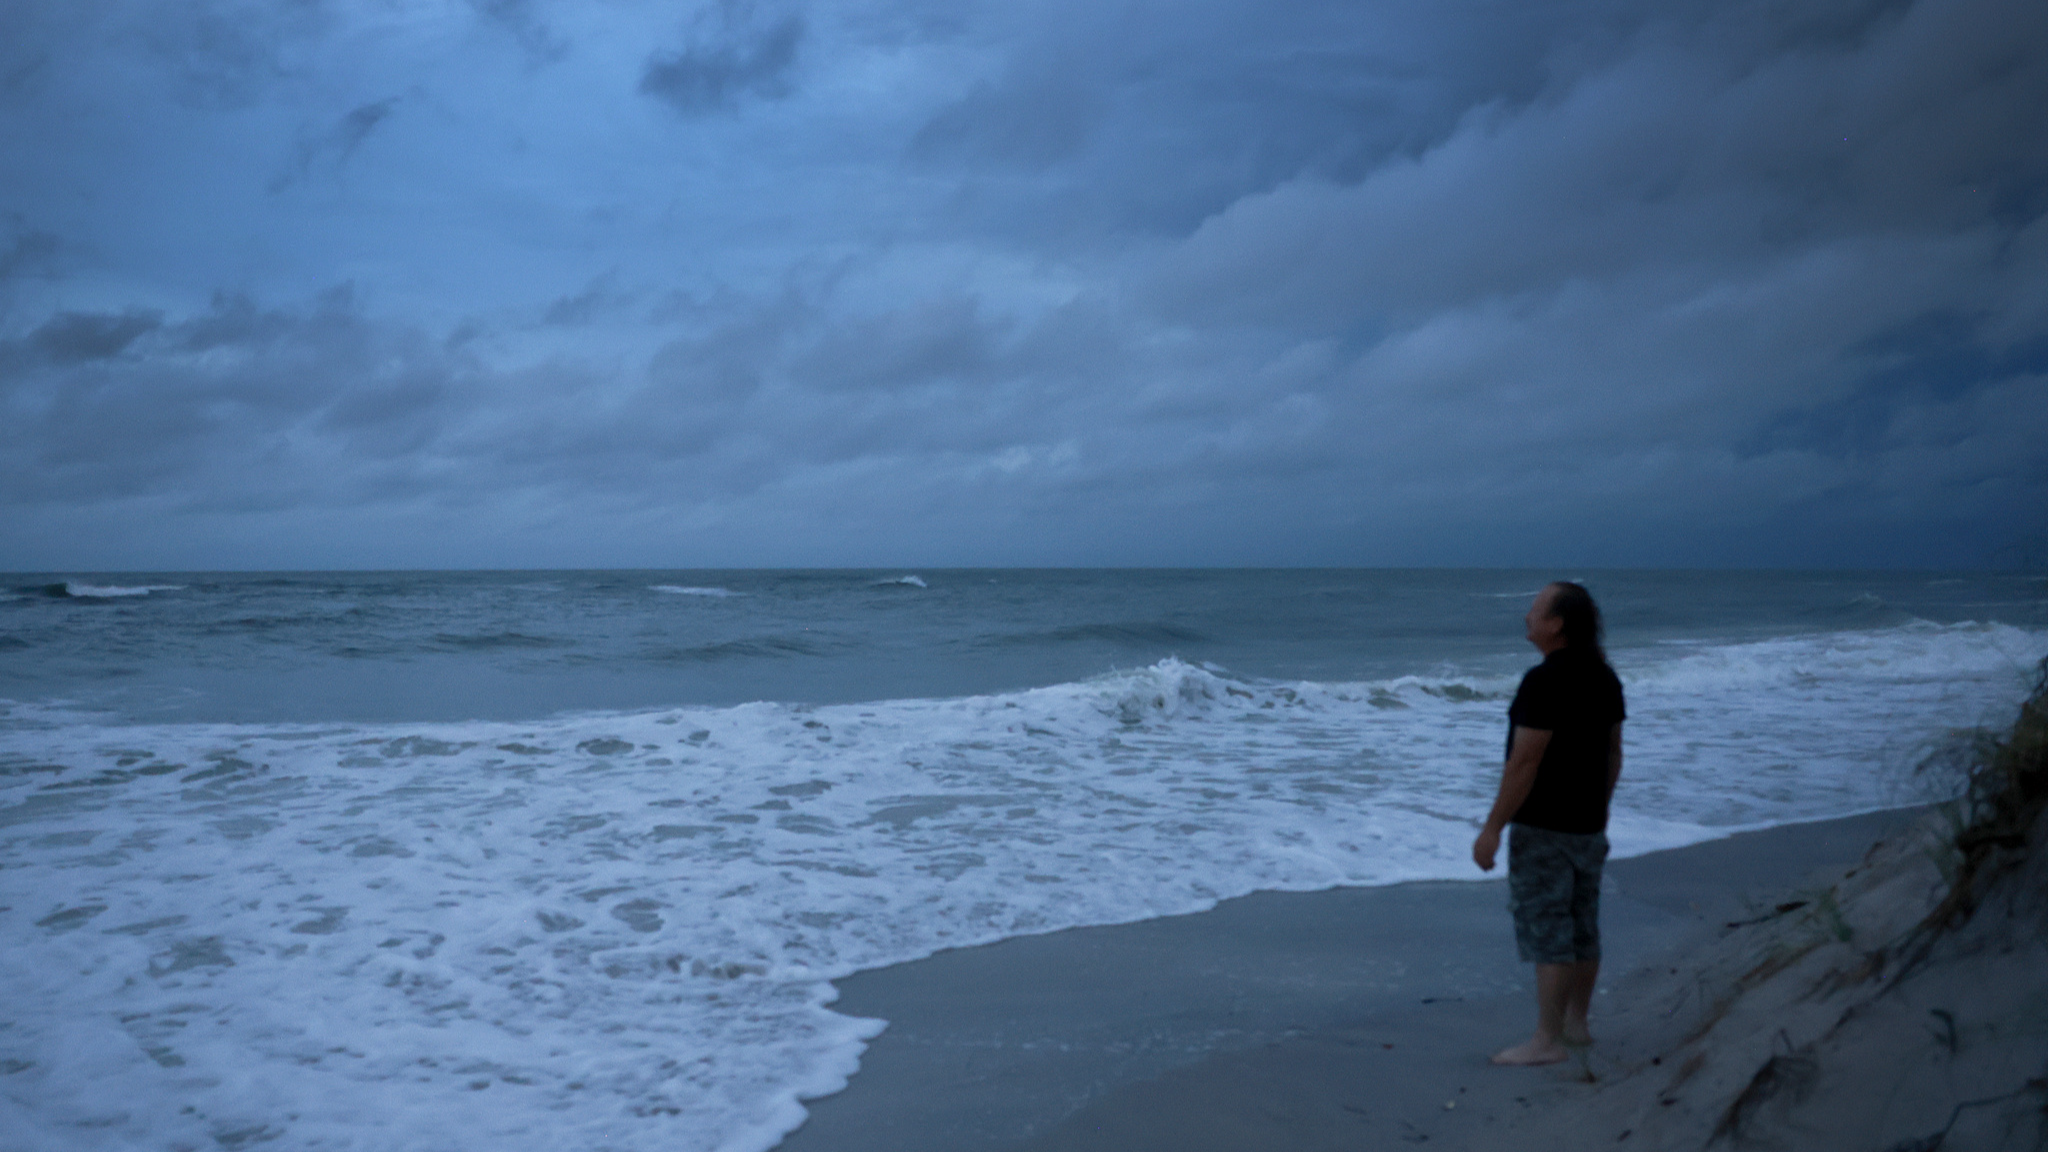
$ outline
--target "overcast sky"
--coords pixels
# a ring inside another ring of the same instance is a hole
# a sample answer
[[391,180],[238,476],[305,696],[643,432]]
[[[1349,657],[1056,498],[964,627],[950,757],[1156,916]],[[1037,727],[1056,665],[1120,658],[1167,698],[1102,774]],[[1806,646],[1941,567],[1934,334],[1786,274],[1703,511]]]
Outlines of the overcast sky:
[[631,0],[0,0],[0,569],[1088,564],[1981,565],[2048,558],[2048,5],[2036,0],[1158,0],[866,0],[699,3]]

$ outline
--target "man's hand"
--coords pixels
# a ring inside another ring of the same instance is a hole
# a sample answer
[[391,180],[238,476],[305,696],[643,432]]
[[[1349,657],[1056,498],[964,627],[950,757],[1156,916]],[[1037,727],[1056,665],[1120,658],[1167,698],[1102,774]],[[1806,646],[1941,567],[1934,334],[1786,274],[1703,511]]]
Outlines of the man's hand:
[[1474,842],[1472,850],[1472,857],[1477,865],[1484,871],[1491,871],[1494,867],[1501,838],[1501,831],[1490,826],[1483,829]]

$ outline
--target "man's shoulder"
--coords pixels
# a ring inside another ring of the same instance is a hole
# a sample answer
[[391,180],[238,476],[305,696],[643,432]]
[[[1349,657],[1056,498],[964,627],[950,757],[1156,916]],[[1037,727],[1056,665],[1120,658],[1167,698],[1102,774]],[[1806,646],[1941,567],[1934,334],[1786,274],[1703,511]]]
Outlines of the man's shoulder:
[[1589,679],[1619,687],[1620,682],[1618,675],[1609,663],[1600,655],[1589,652],[1581,652],[1567,648],[1555,653],[1541,665],[1530,671],[1548,670],[1555,675]]
[[1524,674],[1508,709],[1510,720],[1519,726],[1547,729],[1550,725],[1557,695],[1556,671],[1547,662],[1530,667]]
[[1555,678],[1556,670],[1547,660],[1527,668],[1521,678],[1517,693],[1518,697],[1524,696],[1534,690],[1545,686]]
[[1544,709],[1555,707],[1576,715],[1583,709],[1591,707],[1604,711],[1625,709],[1623,689],[1619,677],[1606,661],[1590,654],[1561,649],[1527,671],[1517,694],[1517,701],[1543,702]]

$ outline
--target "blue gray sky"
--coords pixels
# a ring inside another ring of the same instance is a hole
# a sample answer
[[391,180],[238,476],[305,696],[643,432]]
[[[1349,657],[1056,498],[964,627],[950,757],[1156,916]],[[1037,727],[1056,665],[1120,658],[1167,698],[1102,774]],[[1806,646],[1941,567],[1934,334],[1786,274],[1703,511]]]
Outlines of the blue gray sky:
[[0,0],[0,568],[19,570],[427,567],[1363,564],[1973,566],[2048,556],[2048,7],[2037,0],[1175,0],[878,0],[655,3],[638,0]]

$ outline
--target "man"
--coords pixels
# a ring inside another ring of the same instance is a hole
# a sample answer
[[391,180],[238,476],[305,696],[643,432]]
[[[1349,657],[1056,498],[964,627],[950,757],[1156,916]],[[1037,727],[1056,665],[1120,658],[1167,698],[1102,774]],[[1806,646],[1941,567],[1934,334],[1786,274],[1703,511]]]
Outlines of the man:
[[1621,726],[1626,716],[1622,689],[1600,646],[1600,611],[1581,585],[1559,582],[1540,591],[1525,619],[1528,640],[1545,655],[1542,663],[1526,673],[1510,709],[1508,751],[1498,795],[1471,852],[1481,870],[1492,871],[1504,828],[1513,827],[1509,850],[1509,890],[1520,957],[1537,965],[1538,1023],[1532,1039],[1493,1055],[1495,1064],[1525,1066],[1565,1061],[1568,1047],[1591,1044],[1587,1015],[1599,967],[1598,892],[1608,845],[1605,835],[1609,802],[1622,767]]

